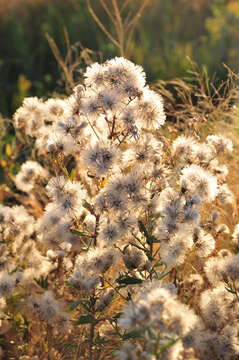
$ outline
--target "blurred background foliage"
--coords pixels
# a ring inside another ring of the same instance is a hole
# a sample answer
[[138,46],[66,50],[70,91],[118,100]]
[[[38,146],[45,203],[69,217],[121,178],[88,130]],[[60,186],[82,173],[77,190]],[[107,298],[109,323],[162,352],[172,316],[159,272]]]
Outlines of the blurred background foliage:
[[[66,30],[71,44],[80,42],[80,51],[85,47],[95,51],[95,58],[104,60],[119,54],[118,49],[99,28],[88,11],[87,0],[0,0],[0,112],[5,117],[13,114],[25,96],[49,97],[53,92],[64,93],[64,84],[59,79],[59,67],[46,38],[46,32],[55,41],[61,54],[66,54],[67,46],[65,34]],[[238,72],[239,68],[239,0],[149,0],[140,20],[137,24],[128,55],[130,59],[142,65],[146,71],[149,81],[164,80],[185,76],[190,66],[189,57],[206,69],[212,79],[214,75],[217,81],[225,80],[227,73],[221,63],[227,64],[233,71]],[[113,34],[115,30],[99,0],[91,0],[92,7],[99,18],[106,27]],[[143,0],[133,0],[132,12]],[[88,60],[83,56],[79,65],[83,68]],[[122,4],[128,1],[121,0]]]

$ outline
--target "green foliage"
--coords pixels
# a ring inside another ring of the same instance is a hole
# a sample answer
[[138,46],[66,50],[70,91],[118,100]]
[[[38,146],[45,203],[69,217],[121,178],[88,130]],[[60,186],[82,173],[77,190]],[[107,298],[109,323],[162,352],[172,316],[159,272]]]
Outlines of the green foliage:
[[47,290],[48,288],[48,277],[44,277],[41,275],[39,279],[34,278],[36,279],[34,279],[38,286],[39,286],[43,289]]
[[81,315],[77,321],[77,325],[88,324],[92,323],[93,319],[94,320],[92,316],[90,315]]
[[[53,91],[64,92],[64,85],[58,81],[59,73],[55,60],[46,38],[46,32],[54,39],[61,53],[66,53],[66,40],[64,34],[64,26],[67,30],[71,44],[81,41],[82,46],[97,51],[101,51],[106,59],[118,54],[118,50],[102,32],[92,18],[88,11],[85,0],[53,0],[49,1],[27,1],[21,6],[12,7],[10,11],[1,15],[0,32],[1,45],[0,66],[0,111],[5,116],[12,115],[24,97],[29,96],[48,97]],[[188,0],[151,0],[136,29],[136,33],[131,45],[131,56],[132,60],[143,65],[151,81],[159,79],[168,79],[185,75],[190,67],[187,56],[206,67],[210,77],[216,72],[220,80],[225,79],[227,71],[220,65],[224,62],[237,72],[239,65],[238,43],[239,25],[239,7],[237,1],[216,0],[212,2],[203,0],[195,2]],[[113,26],[106,13],[97,0],[90,0],[97,15],[109,30],[114,31]]]
[[[92,35],[96,32],[96,26],[88,13],[83,1],[70,1],[60,0],[58,1],[26,2],[21,10],[17,8],[6,14],[0,15],[1,20],[0,25],[1,50],[0,61],[0,110],[5,116],[13,113],[20,104],[22,100],[25,96],[48,96],[54,90],[59,90],[61,86],[56,82],[59,77],[59,72],[53,55],[45,35],[47,33],[54,38],[61,51],[65,50],[65,41],[63,27],[66,26],[72,42],[81,41],[83,46],[93,48],[97,47],[96,37]],[[26,82],[28,82],[28,86],[26,90]]]

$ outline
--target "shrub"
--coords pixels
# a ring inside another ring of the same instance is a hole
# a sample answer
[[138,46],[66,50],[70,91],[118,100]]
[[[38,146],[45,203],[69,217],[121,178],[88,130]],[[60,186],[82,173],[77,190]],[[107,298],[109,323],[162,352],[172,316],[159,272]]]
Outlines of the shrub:
[[[229,231],[225,224],[220,224],[219,203],[228,203],[233,211],[233,196],[226,184],[227,167],[220,162],[222,153],[232,151],[232,142],[221,135],[211,135],[202,143],[197,137],[181,135],[172,142],[161,134],[161,129],[166,125],[162,97],[147,86],[143,68],[123,58],[115,58],[100,65],[95,63],[86,69],[83,85],[76,86],[72,95],[64,99],[54,98],[48,99],[26,98],[13,117],[18,136],[34,142],[34,151],[14,178],[17,206],[0,205],[1,254],[0,290],[2,318],[5,323],[1,331],[14,337],[14,331],[18,333],[18,344],[10,346],[7,340],[2,350],[10,356],[12,350],[18,357],[27,355],[41,359],[45,358],[60,359],[68,353],[86,359],[200,359],[236,359],[239,353],[238,334],[238,256],[225,249],[220,249],[220,239]],[[232,249],[238,248],[237,227],[233,235]]]

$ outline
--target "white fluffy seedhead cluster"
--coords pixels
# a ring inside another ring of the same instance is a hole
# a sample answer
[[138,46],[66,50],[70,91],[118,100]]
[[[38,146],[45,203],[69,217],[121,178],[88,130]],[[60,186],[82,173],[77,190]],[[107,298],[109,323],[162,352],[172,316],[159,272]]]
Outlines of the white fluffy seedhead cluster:
[[38,180],[43,180],[43,181],[48,179],[49,175],[48,171],[43,168],[40,164],[35,161],[33,161],[29,160],[23,164],[15,179],[15,183],[18,189],[24,192],[29,192],[34,189],[35,184],[40,181]]
[[[95,309],[102,312],[122,290],[121,296],[130,300],[119,322],[122,329],[142,331],[146,345],[134,349],[127,343],[117,352],[119,359],[156,359],[153,351],[159,351],[162,359],[232,359],[239,354],[236,336],[237,331],[236,296],[238,289],[238,275],[237,255],[216,254],[216,237],[229,231],[225,224],[217,224],[217,213],[213,212],[211,218],[206,224],[202,218],[202,209],[216,202],[233,203],[233,197],[226,183],[227,169],[216,157],[220,152],[233,150],[231,142],[222,136],[208,136],[205,142],[200,142],[192,137],[180,136],[171,143],[166,142],[159,129],[165,121],[162,98],[146,85],[145,74],[142,68],[123,58],[115,58],[102,64],[94,64],[88,67],[84,75],[84,83],[76,87],[70,97],[63,99],[50,99],[45,101],[34,98],[26,98],[14,116],[15,126],[24,134],[34,138],[39,158],[52,162],[52,167],[45,169],[38,163],[29,160],[23,165],[15,180],[17,188],[25,192],[36,193],[40,178],[48,182],[44,191],[48,198],[43,214],[36,220],[22,207],[0,207],[0,227],[2,239],[6,244],[1,249],[3,271],[0,275],[0,295],[6,297],[22,282],[29,285],[36,275],[49,276],[49,284],[55,289],[54,280],[58,273],[61,278],[57,284],[62,287],[61,296],[65,290],[65,281],[79,291],[84,291],[91,297],[96,295]],[[40,295],[35,292],[30,299],[31,307],[44,322],[51,323],[69,322],[52,292],[48,291]],[[184,304],[179,292],[188,287],[200,298],[197,313],[189,306]],[[196,259],[195,267],[179,285],[175,273],[186,266],[188,259]],[[234,320],[229,327],[225,326],[228,312]],[[235,246],[239,245],[237,227],[233,236]],[[104,291],[105,280],[113,289]],[[231,350],[225,355],[222,344]],[[17,274],[11,275],[10,262]],[[160,271],[162,266],[166,268],[165,272]],[[110,275],[109,283],[104,279]],[[136,283],[143,284],[139,289]]]
[[[154,353],[155,339],[157,339],[159,348],[164,345],[165,345],[172,339],[176,340],[174,345],[170,347],[167,351],[162,354],[162,359],[177,359],[182,358],[184,352],[183,339],[190,335],[193,329],[201,327],[200,318],[187,306],[177,300],[177,291],[173,284],[163,285],[160,281],[156,281],[148,285],[144,286],[136,297],[125,309],[119,322],[122,327],[132,330],[144,328],[148,333],[148,337],[144,345],[144,352],[150,354]],[[123,355],[119,354],[120,359],[123,359]],[[140,359],[140,357],[135,357],[136,359]],[[139,348],[139,356],[141,353]]]
[[80,289],[89,290],[96,287],[98,285],[100,285],[100,274],[104,274],[112,265],[114,262],[116,255],[112,248],[105,248],[97,247],[90,250],[85,254],[80,255],[76,258],[75,265],[75,270],[72,276],[69,280],[74,286]]
[[42,295],[34,296],[29,296],[29,304],[33,311],[33,312],[37,313],[41,320],[43,320],[49,324],[55,327],[55,331],[63,332],[66,331],[66,328],[70,329],[71,326],[69,320],[69,314],[63,311],[61,303],[57,300],[56,300],[52,291],[46,291]]
[[50,262],[48,258],[42,255],[41,251],[37,248],[37,244],[34,240],[36,227],[35,219],[29,214],[23,206],[8,207],[0,205],[0,225],[1,237],[0,260],[0,265],[4,275],[3,279],[9,278],[6,275],[7,273],[12,274],[11,278],[25,284],[33,280],[35,276],[47,275],[50,271],[54,269],[55,265]]
[[74,94],[65,100],[57,99],[50,99],[44,102],[36,98],[25,99],[22,106],[17,111],[14,116],[16,126],[28,135],[37,138],[36,145],[41,152],[56,153],[62,153],[67,156],[75,153],[82,152],[82,145],[85,151],[82,155],[83,163],[89,165],[98,176],[110,170],[117,157],[118,152],[112,143],[119,143],[137,138],[140,134],[142,127],[149,128],[157,128],[164,123],[165,119],[161,97],[145,85],[145,74],[142,68],[123,58],[115,58],[101,65],[95,64],[87,68],[85,75],[84,86],[79,85],[74,90]]

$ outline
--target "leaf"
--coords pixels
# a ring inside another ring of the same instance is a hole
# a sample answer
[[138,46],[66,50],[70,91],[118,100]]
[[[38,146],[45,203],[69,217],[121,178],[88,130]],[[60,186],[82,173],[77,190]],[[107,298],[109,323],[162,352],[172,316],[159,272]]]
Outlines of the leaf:
[[7,301],[8,305],[10,304],[14,307],[18,306],[19,303],[21,298],[19,294],[14,294],[16,295],[11,295],[13,296],[9,297]]
[[132,299],[131,293],[128,291],[127,294],[127,301],[131,301]]
[[153,243],[153,241],[154,237],[150,236],[145,226],[142,221],[139,220],[138,222],[140,231],[142,232],[140,233],[143,233],[145,237],[147,242],[149,245]]
[[91,204],[90,204],[86,201],[83,202],[83,207],[85,208],[92,213],[93,213],[93,209]]
[[233,290],[229,288],[225,287],[226,290],[231,293],[235,295],[237,294],[236,291]]
[[14,135],[7,135],[3,137],[1,141],[3,145],[11,143],[15,137]]
[[153,193],[150,198],[151,199],[153,199],[155,197],[155,193]]
[[75,229],[72,229],[70,230],[72,234],[77,235],[84,237],[88,237],[90,236],[85,233]]
[[74,167],[71,171],[70,176],[70,180],[73,181],[73,178],[75,174],[75,170]]
[[168,344],[162,345],[159,349],[159,353],[163,352],[164,351],[168,348],[172,346],[180,340],[180,338],[176,338],[178,339],[172,339],[171,342],[170,340]]
[[146,238],[149,236],[145,226],[141,220],[138,221],[140,232],[141,230],[142,234],[143,232]]
[[159,267],[163,266],[162,265],[161,263],[155,263],[154,266],[154,268]]
[[113,316],[113,319],[119,319],[123,313],[124,312],[120,312],[116,314]]
[[41,275],[39,279],[34,278],[35,282],[42,288],[44,289],[48,289],[48,276],[45,278]]
[[81,301],[79,300],[77,300],[73,302],[68,311],[71,312],[77,308],[80,303],[81,305]]
[[82,315],[77,321],[77,325],[84,324],[88,324],[93,322],[94,321],[94,317],[93,319],[92,315]]
[[80,301],[80,303],[85,310],[89,312],[90,312],[90,308],[87,304],[86,302],[82,301]]
[[98,332],[97,334],[97,337],[95,339],[95,343],[100,344],[105,344],[110,342],[110,341],[105,339],[105,338],[100,336]]
[[0,184],[4,184],[5,182],[4,171],[2,166],[0,164]]
[[156,237],[152,235],[150,238],[152,243],[159,243],[160,242]]
[[125,276],[125,277],[120,278],[116,280],[119,284],[123,284],[127,285],[132,284],[130,285],[135,284],[139,284],[143,282],[143,280],[138,278],[129,276]]
[[19,164],[15,163],[10,167],[11,174],[12,173],[14,175],[15,175],[19,172],[20,168]]
[[161,280],[171,273],[171,270],[169,271],[164,274],[160,276],[159,280]]
[[149,326],[148,328],[146,328],[147,335],[151,340],[155,341],[157,338],[157,337],[153,331],[152,332]]
[[140,338],[141,336],[141,331],[137,330],[133,330],[135,331],[132,331],[123,335],[122,338],[124,340],[131,339]]

